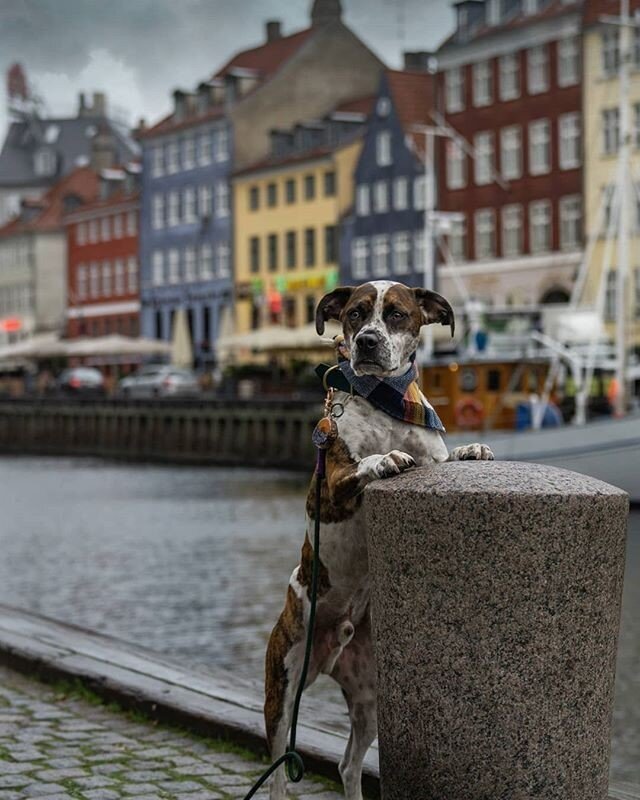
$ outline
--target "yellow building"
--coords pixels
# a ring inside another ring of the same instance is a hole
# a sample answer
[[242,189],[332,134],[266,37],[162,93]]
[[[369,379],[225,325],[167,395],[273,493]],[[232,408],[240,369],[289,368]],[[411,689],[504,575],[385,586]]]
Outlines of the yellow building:
[[349,141],[335,147],[325,146],[279,158],[271,158],[236,174],[233,182],[235,281],[235,332],[243,333],[272,324],[300,327],[314,320],[317,301],[338,284],[339,226],[341,217],[353,204],[353,173],[362,145],[360,138]]
[[[610,226],[612,189],[616,182],[616,171],[620,141],[619,26],[601,21],[603,15],[619,14],[619,3],[611,0],[586,0],[584,21],[583,74],[584,190],[585,234],[587,254],[590,240],[593,244],[582,300],[589,305],[596,304],[606,264],[612,265],[604,290],[604,317],[608,334],[613,338],[615,330],[615,294],[618,251],[616,240],[607,245],[607,230],[616,236],[615,219]],[[631,153],[631,176],[633,180],[629,190],[630,226],[633,232],[630,242],[630,272],[626,297],[629,326],[629,345],[640,346],[640,197],[638,193],[640,177],[640,29],[636,29],[635,40],[633,44],[629,102],[631,127],[634,132]]]

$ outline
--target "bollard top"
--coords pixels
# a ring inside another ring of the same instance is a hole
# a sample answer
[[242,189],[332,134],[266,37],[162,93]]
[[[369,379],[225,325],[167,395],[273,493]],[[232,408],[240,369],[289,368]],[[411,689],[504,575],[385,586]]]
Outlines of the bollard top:
[[413,495],[499,495],[503,496],[530,495],[553,497],[598,496],[618,497],[628,503],[628,496],[625,491],[605,482],[573,471],[535,463],[500,461],[460,461],[449,462],[411,469],[396,477],[373,482],[366,489],[367,495],[392,492]]

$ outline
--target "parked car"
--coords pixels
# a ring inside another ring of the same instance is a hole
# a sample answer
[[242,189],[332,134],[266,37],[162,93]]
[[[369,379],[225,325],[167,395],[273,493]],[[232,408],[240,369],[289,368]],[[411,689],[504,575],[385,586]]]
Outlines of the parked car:
[[200,393],[200,387],[196,376],[191,370],[179,368],[169,365],[149,365],[143,367],[134,374],[123,378],[118,385],[119,394],[125,397],[138,398],[161,397],[192,396]]
[[56,388],[59,393],[70,396],[89,397],[101,397],[105,395],[106,391],[104,377],[101,372],[97,369],[89,367],[77,367],[64,370],[58,377],[56,381]]

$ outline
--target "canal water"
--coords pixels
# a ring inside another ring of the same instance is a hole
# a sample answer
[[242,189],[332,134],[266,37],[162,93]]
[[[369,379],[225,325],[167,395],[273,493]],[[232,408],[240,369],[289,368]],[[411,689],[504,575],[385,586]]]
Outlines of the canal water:
[[[193,664],[234,670],[240,676],[261,678],[265,643],[283,602],[286,585],[297,558],[304,531],[305,476],[275,471],[116,464],[96,459],[26,458],[0,458],[0,601],[139,643]],[[616,780],[640,782],[640,516],[636,511],[631,518],[616,691],[612,775]],[[316,690],[339,703],[339,691],[328,683]]]

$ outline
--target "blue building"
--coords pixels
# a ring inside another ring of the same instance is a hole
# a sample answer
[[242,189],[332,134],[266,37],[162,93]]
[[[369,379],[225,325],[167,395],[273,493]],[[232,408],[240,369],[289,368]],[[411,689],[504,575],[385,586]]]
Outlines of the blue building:
[[[363,147],[355,172],[355,203],[353,211],[342,220],[340,243],[340,281],[346,284],[357,284],[376,279],[393,279],[413,286],[424,285],[424,216],[425,194],[424,135],[415,131],[415,126],[430,124],[434,94],[434,78],[426,71],[411,70],[399,71],[386,70],[382,75],[377,96],[365,134]],[[405,54],[422,67],[428,54]]]

